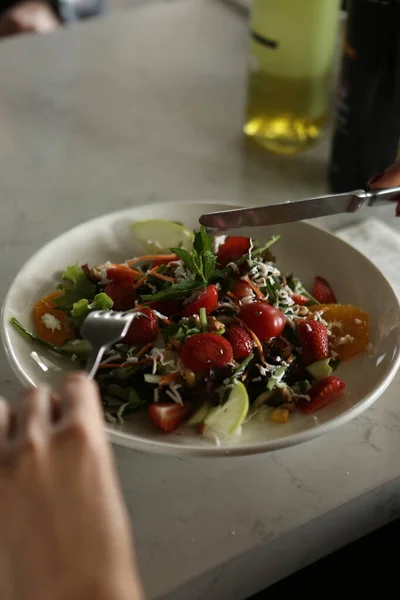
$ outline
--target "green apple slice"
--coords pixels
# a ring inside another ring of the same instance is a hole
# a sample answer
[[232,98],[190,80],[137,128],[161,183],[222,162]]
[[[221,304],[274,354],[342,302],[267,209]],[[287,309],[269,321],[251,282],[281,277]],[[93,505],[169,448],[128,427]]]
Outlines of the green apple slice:
[[249,411],[249,401],[247,391],[242,382],[236,382],[229,395],[228,400],[221,406],[215,407],[209,412],[204,420],[205,425],[219,432],[230,435],[234,434],[243,423]]
[[327,359],[322,359],[311,364],[306,367],[307,371],[311,374],[314,379],[319,380],[330,375],[333,370],[329,363],[330,363],[330,358],[325,358]]
[[189,419],[186,424],[188,426],[195,426],[199,425],[204,422],[204,419],[210,410],[211,409],[211,405],[207,402],[206,402],[197,409],[194,413]]
[[141,242],[147,254],[162,254],[169,253],[171,247],[181,247],[187,250],[192,250],[194,235],[192,231],[182,225],[171,221],[159,219],[150,219],[152,220],[141,221],[132,223],[130,227],[136,239]]

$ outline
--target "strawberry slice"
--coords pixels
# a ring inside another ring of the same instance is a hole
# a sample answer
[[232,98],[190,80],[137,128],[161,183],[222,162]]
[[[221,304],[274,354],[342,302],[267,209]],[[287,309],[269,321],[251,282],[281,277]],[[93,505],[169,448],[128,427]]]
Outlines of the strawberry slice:
[[228,263],[232,262],[234,263],[244,255],[247,254],[250,248],[250,239],[246,237],[240,236],[231,236],[226,239],[226,241],[218,248],[217,261],[221,267],[225,267]]
[[191,302],[184,306],[181,312],[181,317],[189,317],[193,315],[198,315],[201,308],[205,308],[207,314],[211,313],[216,307],[218,303],[218,291],[215,285],[209,285],[199,294],[195,300]]
[[188,415],[190,411],[190,403],[185,401],[182,405],[172,402],[167,402],[163,403],[161,402],[149,406],[149,417],[156,427],[167,433],[171,432],[177,428],[185,419]]
[[345,384],[337,377],[331,375],[316,382],[307,392],[307,394],[310,398],[309,402],[302,400],[300,406],[305,414],[310,414],[333,403],[337,398],[345,389]]
[[297,333],[305,366],[323,359],[328,358],[329,354],[329,343],[327,329],[321,322],[312,320],[306,320],[298,323]]
[[226,335],[232,347],[233,352],[233,356],[236,361],[241,361],[248,357],[252,353],[253,349],[253,341],[251,337],[244,327],[238,325],[234,325],[230,327]]
[[180,353],[180,357],[184,365],[196,373],[208,372],[211,369],[219,369],[224,367],[233,361],[233,352],[232,347],[228,340],[217,334],[213,333],[201,333],[194,335],[187,339]]
[[113,301],[113,310],[120,311],[126,311],[132,309],[135,304],[136,294],[132,280],[124,279],[121,280],[113,281],[105,286],[104,291]]
[[327,280],[319,276],[318,275],[315,279],[312,290],[312,295],[319,303],[324,304],[336,304],[337,302],[335,294],[332,290],[330,285]]
[[130,345],[143,345],[154,342],[158,335],[159,330],[158,319],[154,312],[148,308],[141,308],[138,316],[134,319],[126,335],[123,339],[124,342]]
[[294,301],[296,305],[302,306],[306,305],[309,301],[309,299],[305,296],[301,294],[293,294],[292,296],[292,300]]

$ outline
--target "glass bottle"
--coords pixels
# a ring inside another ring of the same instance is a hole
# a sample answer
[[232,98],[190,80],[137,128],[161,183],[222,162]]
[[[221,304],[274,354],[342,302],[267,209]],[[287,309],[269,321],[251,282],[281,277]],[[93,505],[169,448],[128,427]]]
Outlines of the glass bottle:
[[382,171],[394,162],[398,154],[400,134],[400,0],[350,0],[349,9],[340,80],[338,90],[336,124],[329,167],[329,181],[331,190],[338,193],[364,187],[372,176]]
[[292,154],[309,146],[320,136],[327,118],[332,81],[331,77],[337,37],[341,0],[254,0],[251,18],[247,103],[244,133],[269,150],[282,154]]

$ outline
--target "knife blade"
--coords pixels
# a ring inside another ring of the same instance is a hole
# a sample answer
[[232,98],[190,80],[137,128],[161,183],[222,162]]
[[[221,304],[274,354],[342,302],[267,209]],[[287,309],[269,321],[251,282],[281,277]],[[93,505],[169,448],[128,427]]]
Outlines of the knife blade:
[[363,207],[374,194],[360,189],[346,193],[320,196],[296,201],[242,209],[236,209],[205,214],[200,217],[199,222],[206,227],[218,229],[220,231],[250,226],[265,226],[326,216],[335,214],[355,212]]

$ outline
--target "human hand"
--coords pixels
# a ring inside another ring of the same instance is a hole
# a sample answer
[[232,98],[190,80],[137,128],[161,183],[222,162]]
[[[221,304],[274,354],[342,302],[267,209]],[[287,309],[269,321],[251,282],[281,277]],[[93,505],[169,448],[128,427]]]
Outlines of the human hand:
[[0,400],[0,597],[3,600],[138,600],[143,598],[134,563],[128,518],[120,495],[111,454],[104,430],[100,401],[96,385],[82,374],[75,373],[66,378],[55,401],[48,389],[32,389],[24,393],[13,412],[4,400]]
[[60,26],[59,20],[49,4],[40,0],[29,0],[15,5],[10,8],[0,15],[0,37],[4,37],[28,32],[43,33],[55,30]]
[[[381,188],[389,188],[393,187],[400,186],[400,159],[395,164],[390,167],[383,172],[375,176],[371,179],[369,183],[369,187],[378,189]],[[400,218],[400,198],[396,207],[396,216]]]

